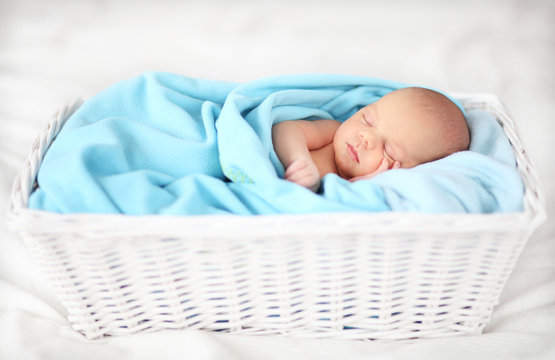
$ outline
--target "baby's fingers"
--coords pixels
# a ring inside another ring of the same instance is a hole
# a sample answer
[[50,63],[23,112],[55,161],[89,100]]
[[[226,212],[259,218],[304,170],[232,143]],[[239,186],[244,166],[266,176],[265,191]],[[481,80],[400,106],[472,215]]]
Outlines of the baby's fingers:
[[292,172],[285,174],[284,178],[286,180],[298,183],[307,181],[310,182],[315,182],[319,180],[319,175],[317,171],[313,171],[309,168],[302,168],[302,169]]
[[313,189],[318,187],[320,180],[319,175],[311,174],[313,173],[303,172],[298,172],[294,174],[293,173],[290,177],[286,177],[285,179],[307,188]]
[[384,157],[380,164],[378,168],[372,173],[372,175],[376,175],[389,169],[389,163],[387,159],[385,158]]
[[[376,170],[366,175],[356,177],[349,179],[350,182],[354,182],[359,180],[368,179],[369,179],[379,174],[388,170],[389,168],[389,162],[388,160],[384,158]],[[392,166],[391,169],[396,169],[400,168],[400,163],[399,161],[395,161]]]
[[309,163],[309,162],[302,158],[297,158],[288,166],[284,174],[284,177],[288,178],[287,177],[292,174],[303,170],[308,168],[310,164]]
[[291,163],[289,167],[286,170],[284,176],[285,180],[287,180],[308,188],[313,189],[319,185],[320,181],[320,176],[316,165],[309,161],[306,161],[306,159],[299,158]]

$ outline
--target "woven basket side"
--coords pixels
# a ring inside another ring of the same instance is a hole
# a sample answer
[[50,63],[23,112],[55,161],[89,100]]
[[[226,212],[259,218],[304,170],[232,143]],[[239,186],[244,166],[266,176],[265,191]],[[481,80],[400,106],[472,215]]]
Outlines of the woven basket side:
[[537,172],[525,148],[519,135],[518,128],[505,105],[501,101],[498,96],[491,94],[457,94],[456,97],[463,102],[464,107],[468,110],[473,109],[479,109],[484,110],[494,115],[496,119],[503,129],[512,146],[518,170],[523,181],[525,190],[524,199],[524,212],[530,225],[531,232],[535,230],[546,218],[545,203],[545,196],[541,182]]
[[13,182],[8,210],[7,219],[8,225],[14,224],[13,227],[22,220],[22,212],[27,208],[29,197],[36,187],[36,178],[43,159],[49,147],[63,127],[69,118],[83,103],[83,99],[78,99],[65,106],[52,116],[50,120],[39,134],[33,143],[22,169],[16,176]]
[[75,330],[91,338],[165,329],[194,328],[215,331],[356,339],[392,340],[480,333],[488,321],[519,250],[522,234],[490,233],[481,232],[464,236],[438,234],[424,238],[417,234],[394,237],[382,235],[362,234],[308,240],[302,236],[287,238],[271,236],[240,242],[219,238],[194,238],[188,237],[159,238],[148,236],[128,238],[126,242],[111,237],[86,245],[70,236],[28,239],[40,253],[39,258],[53,280]]

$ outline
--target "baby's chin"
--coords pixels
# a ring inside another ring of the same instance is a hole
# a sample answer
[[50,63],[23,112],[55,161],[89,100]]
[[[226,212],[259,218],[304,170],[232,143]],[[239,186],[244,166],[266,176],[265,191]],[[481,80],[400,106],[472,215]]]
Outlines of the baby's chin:
[[360,166],[358,168],[353,165],[350,160],[343,158],[338,158],[336,155],[335,160],[335,165],[337,170],[337,174],[341,177],[348,180],[358,177],[367,175],[376,170],[369,170],[365,172],[361,171]]
[[345,179],[349,180],[351,179],[363,175],[357,175],[353,170],[349,168],[345,168],[340,166],[337,166],[337,171],[339,176]]
[[353,175],[352,177],[352,171],[342,163],[342,161],[336,157],[335,158],[335,165],[337,170],[337,174],[341,177],[348,180],[354,177]]

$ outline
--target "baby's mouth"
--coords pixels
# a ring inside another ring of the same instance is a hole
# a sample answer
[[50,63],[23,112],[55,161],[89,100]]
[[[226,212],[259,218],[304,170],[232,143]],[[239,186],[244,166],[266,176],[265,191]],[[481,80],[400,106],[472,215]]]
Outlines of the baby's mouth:
[[359,163],[359,160],[358,155],[355,149],[352,145],[348,144],[347,145],[347,151],[349,156],[354,162]]

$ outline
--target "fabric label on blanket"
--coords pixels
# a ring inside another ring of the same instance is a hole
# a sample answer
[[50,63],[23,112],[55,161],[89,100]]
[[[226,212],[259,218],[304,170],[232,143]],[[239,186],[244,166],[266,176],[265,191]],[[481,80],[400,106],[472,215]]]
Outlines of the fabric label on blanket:
[[282,179],[284,170],[273,149],[271,128],[274,123],[288,120],[330,118],[343,121],[364,106],[405,85],[375,78],[338,75],[294,75],[271,77],[241,84],[194,79],[175,74],[150,72],[115,84],[85,102],[68,121],[47,152],[38,174],[39,188],[30,196],[29,207],[63,213],[84,212],[138,214],[240,214],[244,215],[263,214],[362,211],[400,211],[472,213],[521,211],[522,207],[523,186],[516,168],[511,146],[497,122],[490,114],[477,110],[466,113],[472,137],[471,150],[457,153],[443,159],[409,169],[390,170],[371,179],[352,183],[333,174],[326,175],[322,182],[322,190],[319,194]]
[[248,177],[244,172],[239,169],[235,169],[222,165],[222,170],[225,176],[233,182],[238,183],[247,183],[254,184],[253,180]]

